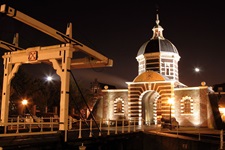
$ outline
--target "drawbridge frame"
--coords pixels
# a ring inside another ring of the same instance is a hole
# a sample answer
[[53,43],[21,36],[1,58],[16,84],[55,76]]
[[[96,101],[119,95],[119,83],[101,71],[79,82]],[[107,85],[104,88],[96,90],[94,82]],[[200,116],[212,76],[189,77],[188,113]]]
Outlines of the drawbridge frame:
[[[72,38],[72,25],[70,22],[67,27],[66,34],[64,34],[52,28],[13,8],[4,4],[0,6],[0,12],[6,14],[6,15],[24,23],[61,41],[63,44],[54,45],[50,46],[40,46],[32,47],[24,49],[18,47],[18,42],[13,45],[3,41],[0,42],[0,47],[10,51],[11,52],[6,52],[3,56],[4,62],[4,66],[3,87],[2,91],[1,114],[1,123],[8,123],[9,106],[10,92],[11,81],[17,72],[19,68],[22,64],[28,64],[47,63],[52,65],[61,79],[61,84],[60,107],[60,118],[59,130],[66,131],[68,130],[68,113],[69,95],[69,91],[70,73],[71,69],[105,67],[112,67],[113,61],[103,55],[92,49],[77,41]],[[79,51],[85,53],[88,57],[74,59],[73,54]]]

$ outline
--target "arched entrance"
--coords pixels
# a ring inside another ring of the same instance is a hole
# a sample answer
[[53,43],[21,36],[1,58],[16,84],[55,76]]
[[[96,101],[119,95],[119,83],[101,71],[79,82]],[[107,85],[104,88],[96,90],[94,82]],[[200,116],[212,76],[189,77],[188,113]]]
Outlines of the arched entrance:
[[138,121],[139,126],[140,125],[145,122],[150,122],[147,124],[157,124],[158,121],[164,116],[169,116],[168,98],[174,97],[174,81],[166,80],[168,79],[158,73],[153,71],[146,71],[135,78],[133,82],[127,82],[128,86],[128,119]]
[[145,122],[144,123],[144,124],[149,125],[156,125],[157,123],[157,101],[159,96],[160,96],[158,92],[154,91],[147,91],[142,94],[144,96],[141,96],[142,106],[142,116]]

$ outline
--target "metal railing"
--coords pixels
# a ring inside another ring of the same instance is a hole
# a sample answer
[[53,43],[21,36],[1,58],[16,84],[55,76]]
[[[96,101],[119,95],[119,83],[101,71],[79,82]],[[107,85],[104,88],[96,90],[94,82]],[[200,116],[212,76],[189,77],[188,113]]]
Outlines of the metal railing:
[[[91,120],[79,119],[79,120],[69,117],[68,120],[68,130],[64,132],[70,132],[74,133],[74,138],[84,138],[96,136],[107,136],[111,135],[129,133],[143,131],[145,130],[148,131],[151,129],[158,134],[169,131],[168,129],[164,129],[160,127],[154,128],[150,126],[143,120],[130,120],[120,119],[116,120],[104,119],[95,120],[89,119]],[[36,118],[30,117],[21,117],[20,116],[13,118],[9,118],[9,121],[6,123],[0,123],[0,137],[14,136],[29,135],[52,134],[56,134],[59,130],[59,126],[60,122],[58,117],[39,117],[41,118],[35,117]],[[203,129],[197,128],[187,129],[184,127],[181,128],[177,128],[168,132],[170,133],[177,133],[173,136],[177,136],[185,132],[193,132],[198,135],[198,140],[202,140],[202,137],[205,133]],[[207,133],[212,133],[220,136],[220,147],[223,147],[223,134],[224,134],[223,130],[219,131],[220,130],[207,130]]]
[[[105,135],[118,134],[128,133],[142,131],[144,130],[143,125],[138,125],[139,121],[137,120],[127,120],[123,119],[113,120],[105,119],[95,120],[95,123],[92,119],[88,120],[84,120],[80,119],[72,122],[74,123],[69,125],[69,131],[76,131],[79,133],[77,138],[82,138],[83,136],[82,132],[87,131],[85,132],[89,132],[89,137],[91,137],[93,136],[93,132],[99,136]],[[97,124],[97,125],[95,124],[96,122]],[[71,123],[71,121],[69,122]]]
[[[138,120],[130,120],[120,119],[116,120],[102,119],[93,121],[91,118],[90,120],[80,119],[78,120],[71,117],[69,117],[68,120],[68,130],[65,132],[77,132],[77,138],[81,138],[85,135],[81,132],[85,132],[85,133],[89,132],[88,136],[91,137],[93,136],[93,133],[97,134],[98,136],[116,134],[135,132],[142,130],[143,132],[143,126],[137,124],[141,122]],[[9,118],[9,122],[5,123],[0,123],[0,137],[25,135],[52,134],[57,133],[59,130],[59,124],[60,122],[58,117],[54,118],[55,117],[34,117],[36,118],[29,116],[30,117],[25,117],[17,116],[19,117]]]
[[57,133],[59,126],[59,120],[58,118],[48,117],[39,117],[41,118],[36,117],[34,118],[30,116],[28,117],[23,117],[17,116],[19,117],[9,118],[9,119],[7,123],[0,123],[0,137],[7,136],[27,135],[40,134],[44,134]]

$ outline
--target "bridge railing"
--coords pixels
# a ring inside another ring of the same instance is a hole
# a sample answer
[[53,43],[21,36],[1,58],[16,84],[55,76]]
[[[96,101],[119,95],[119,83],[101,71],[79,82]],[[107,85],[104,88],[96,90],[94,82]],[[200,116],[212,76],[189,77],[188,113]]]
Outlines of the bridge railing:
[[11,117],[9,118],[7,123],[1,123],[0,121],[0,137],[3,136],[15,136],[23,134],[42,134],[56,133],[58,130],[59,124],[59,120],[58,118],[48,117],[34,117],[28,116],[30,117],[23,117],[19,116],[17,117]]
[[[92,138],[94,131],[96,136],[97,133],[99,135],[97,136],[116,134],[120,134],[134,132],[142,131],[144,130],[143,125],[144,124],[140,125],[139,126],[140,120],[129,120],[121,119],[113,120],[107,119],[91,120],[93,119],[88,120],[84,120],[80,119],[81,120],[76,120],[72,122],[71,121],[69,122],[73,124],[69,124],[69,131],[77,131],[78,135],[77,134],[77,138],[83,138],[84,136],[87,137],[87,135]],[[86,135],[84,134],[85,132],[86,134]],[[88,134],[87,133],[88,131]]]
[[[107,135],[114,134],[128,133],[143,130],[143,126],[138,124],[140,124],[140,120],[129,120],[121,119],[115,120],[105,119],[95,120],[89,119],[91,120],[80,119],[78,120],[71,117],[69,117],[68,120],[68,131],[73,131],[77,133],[77,138],[82,138],[84,134],[85,133],[89,132],[87,136],[92,137],[93,133],[98,133],[98,136],[101,136],[103,134]],[[17,117],[9,118],[8,122],[6,123],[0,123],[0,137],[3,136],[15,136],[23,134],[23,135],[38,134],[46,134],[57,133],[59,129],[59,124],[60,122],[58,117],[54,118],[55,117],[23,117],[19,116]]]

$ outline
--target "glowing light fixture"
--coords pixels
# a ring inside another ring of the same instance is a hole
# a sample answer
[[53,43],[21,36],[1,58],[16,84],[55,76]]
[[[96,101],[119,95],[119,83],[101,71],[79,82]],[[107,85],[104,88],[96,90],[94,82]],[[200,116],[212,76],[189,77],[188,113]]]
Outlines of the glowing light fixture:
[[200,68],[196,67],[194,69],[195,72],[200,72]]
[[171,110],[173,102],[174,104],[174,99],[173,98],[169,98],[168,101],[168,102],[170,105],[170,129],[172,129],[172,119],[171,115],[172,111]]
[[46,79],[48,81],[52,81],[53,79],[53,77],[51,76],[47,76]]
[[23,101],[22,99],[22,105],[26,106],[28,104],[28,100],[24,99]]
[[28,100],[24,99],[23,98],[22,102],[21,102],[24,107],[23,109],[24,117],[26,112],[26,107],[28,103]]
[[173,98],[170,98],[169,97],[168,102],[171,106],[174,102],[174,99]]

